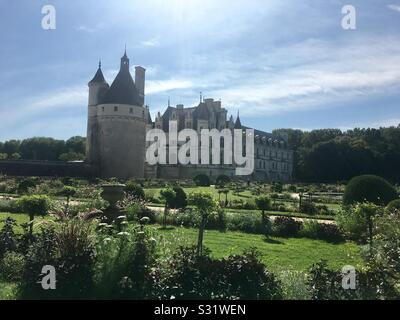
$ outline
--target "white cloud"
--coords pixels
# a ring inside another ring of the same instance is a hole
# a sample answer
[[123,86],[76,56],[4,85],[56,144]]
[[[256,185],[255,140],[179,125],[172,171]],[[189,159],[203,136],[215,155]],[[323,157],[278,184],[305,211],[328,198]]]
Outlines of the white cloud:
[[93,26],[83,25],[83,24],[76,27],[76,30],[88,33],[94,33],[104,28],[104,24],[102,23],[98,23],[97,25]]
[[391,4],[387,6],[388,8],[394,11],[400,12],[400,5],[392,4]]
[[[289,46],[271,48],[269,52],[261,54],[250,59],[245,56],[235,56],[222,51],[221,56],[215,55],[205,55],[193,58],[189,63],[193,68],[184,72],[185,76],[180,77],[178,82],[185,85],[172,85],[173,89],[182,89],[175,93],[180,96],[186,96],[201,89],[208,97],[221,98],[225,106],[235,109],[240,108],[243,115],[263,115],[294,111],[322,108],[326,105],[335,103],[338,107],[345,106],[355,99],[365,99],[374,95],[398,92],[400,84],[400,43],[395,39],[388,37],[375,38],[371,37],[363,38],[359,37],[355,40],[338,41],[333,43],[314,39],[309,40]],[[155,93],[169,90],[165,83],[153,86],[161,90],[151,90],[147,93]],[[191,101],[198,101],[195,95]]]
[[[68,87],[36,96],[28,99],[24,99],[14,102],[14,108],[8,110],[0,109],[0,123],[3,130],[7,130],[9,127],[13,129],[25,119],[29,119],[29,122],[33,122],[38,118],[52,116],[53,120],[65,121],[66,125],[68,120],[57,116],[62,111],[74,108],[78,114],[81,108],[86,107],[88,97],[87,89],[83,86],[71,86],[73,87]],[[42,127],[47,127],[49,123],[40,122]]]
[[146,94],[150,95],[174,90],[183,89],[187,89],[191,88],[195,85],[194,84],[191,80],[179,79],[170,79],[166,80],[148,80],[146,83]]
[[158,47],[160,46],[160,42],[158,38],[152,38],[150,39],[149,39],[141,41],[140,46],[141,47]]

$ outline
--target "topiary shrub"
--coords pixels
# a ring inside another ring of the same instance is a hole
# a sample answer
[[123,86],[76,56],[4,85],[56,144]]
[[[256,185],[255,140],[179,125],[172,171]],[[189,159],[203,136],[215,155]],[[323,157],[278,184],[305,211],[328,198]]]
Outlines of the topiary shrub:
[[393,213],[395,211],[399,211],[400,213],[400,199],[397,199],[392,201],[386,206],[385,211],[385,212],[389,214],[389,213]]
[[289,217],[276,217],[273,222],[272,229],[274,234],[278,236],[287,237],[294,237],[298,236],[303,224],[301,222]]
[[173,189],[174,193],[175,191],[175,196],[171,209],[182,209],[186,208],[187,204],[187,196],[183,188],[179,186],[174,186]]
[[314,215],[318,213],[318,210],[315,204],[310,201],[305,201],[301,203],[300,208],[300,212],[303,213],[311,215]]
[[35,215],[40,215],[42,216],[47,215],[51,207],[51,200],[49,197],[41,195],[33,195],[31,196],[24,196],[18,199],[18,204],[24,213],[28,213],[30,220],[30,233],[32,236],[33,230],[33,222]]
[[17,192],[20,194],[24,194],[28,193],[29,189],[34,188],[35,188],[37,184],[37,180],[34,178],[27,178],[29,179],[25,179],[19,182],[17,188]]
[[145,193],[142,187],[135,182],[134,181],[130,181],[126,183],[125,191],[127,194],[128,195],[135,198],[139,200],[144,200],[145,198]]
[[195,175],[194,179],[193,179],[196,185],[197,186],[201,186],[206,187],[210,186],[211,182],[210,183],[210,178],[205,174],[200,174],[196,176]]
[[386,205],[393,200],[397,199],[398,197],[396,190],[388,181],[378,176],[370,175],[363,175],[354,178],[350,180],[345,189],[343,197],[343,203],[346,205],[350,205],[356,203],[369,202],[373,203],[377,205]]
[[222,188],[226,186],[225,185],[229,183],[231,180],[228,176],[224,175],[219,175],[216,180],[216,184],[217,186]]

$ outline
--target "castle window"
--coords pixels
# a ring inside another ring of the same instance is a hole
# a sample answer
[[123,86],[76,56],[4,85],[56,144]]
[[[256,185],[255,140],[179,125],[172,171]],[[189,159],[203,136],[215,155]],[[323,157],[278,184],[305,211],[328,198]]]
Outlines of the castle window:
[[118,107],[116,106],[114,106],[114,112],[117,112],[118,111]]
[[130,114],[133,114],[133,108],[130,108]]
[[103,108],[102,106],[102,112],[106,111],[105,110],[104,106]]

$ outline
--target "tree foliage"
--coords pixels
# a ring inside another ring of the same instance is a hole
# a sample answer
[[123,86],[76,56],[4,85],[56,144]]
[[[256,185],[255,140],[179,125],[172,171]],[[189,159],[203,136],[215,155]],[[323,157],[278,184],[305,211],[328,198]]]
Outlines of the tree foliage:
[[375,174],[396,182],[400,182],[400,168],[397,163],[400,163],[400,126],[394,127],[374,129],[370,128],[366,129],[355,129],[346,131],[342,131],[337,129],[324,129],[305,132],[300,130],[286,129],[275,130],[274,133],[278,135],[287,135],[289,147],[294,151],[294,177],[298,180],[309,182],[333,182],[350,180],[352,177],[365,174]]

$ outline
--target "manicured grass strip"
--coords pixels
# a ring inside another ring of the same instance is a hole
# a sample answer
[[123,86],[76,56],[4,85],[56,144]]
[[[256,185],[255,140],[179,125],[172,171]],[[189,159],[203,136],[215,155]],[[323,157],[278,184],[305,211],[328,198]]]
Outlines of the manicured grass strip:
[[[223,232],[206,230],[205,235],[205,246],[212,250],[212,254],[216,257],[220,258],[229,256],[231,254],[241,254],[243,250],[255,247],[261,254],[262,260],[271,271],[279,271],[287,269],[303,271],[307,270],[312,264],[322,260],[327,260],[329,266],[336,269],[340,269],[346,265],[354,265],[356,268],[362,266],[362,262],[357,245],[351,242],[339,244],[332,244],[324,241],[301,238],[281,238],[275,237],[267,239],[262,235],[249,234],[238,232]],[[196,229],[178,227],[165,230],[156,227],[164,236],[167,241],[173,246],[178,246],[176,239],[186,238],[188,243],[195,244],[197,240],[198,230]]]

